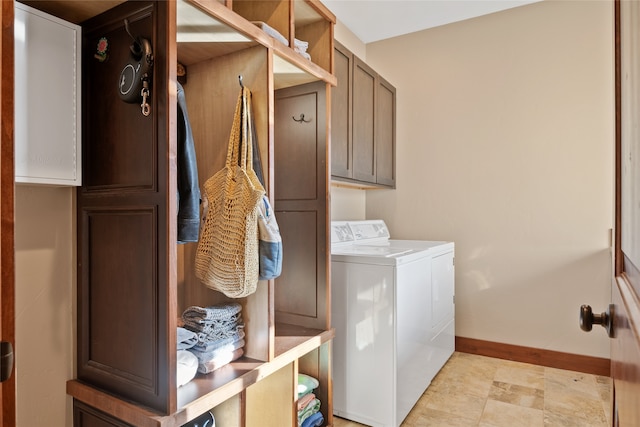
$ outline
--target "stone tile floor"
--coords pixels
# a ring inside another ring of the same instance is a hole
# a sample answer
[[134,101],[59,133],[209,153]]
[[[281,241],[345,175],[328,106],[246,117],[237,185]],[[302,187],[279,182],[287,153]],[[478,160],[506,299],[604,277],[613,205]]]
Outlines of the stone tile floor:
[[[469,426],[488,427],[546,427],[550,426],[585,427],[607,427],[611,425],[610,397],[611,393],[611,378],[462,353],[455,352],[435,378],[400,427],[465,427]],[[334,427],[363,427],[358,423],[334,417]]]

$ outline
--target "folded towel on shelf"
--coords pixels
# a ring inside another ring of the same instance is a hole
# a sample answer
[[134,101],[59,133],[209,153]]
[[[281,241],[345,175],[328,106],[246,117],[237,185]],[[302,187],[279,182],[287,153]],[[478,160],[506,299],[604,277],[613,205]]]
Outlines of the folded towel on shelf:
[[307,41],[303,41],[298,39],[294,39],[294,51],[308,60],[311,60],[311,56],[307,52],[307,51],[309,44]]
[[221,329],[211,328],[207,328],[203,331],[198,333],[198,342],[195,346],[201,346],[197,349],[201,350],[205,349],[209,343],[214,342],[220,341],[226,339],[230,339],[235,340],[239,336],[241,331],[243,331],[244,325],[236,325],[231,328]]
[[324,419],[322,413],[320,412],[316,412],[316,413],[312,415],[305,420],[300,427],[319,427],[324,423]]
[[209,340],[206,335],[203,335],[201,340],[194,346],[189,350],[195,351],[206,352],[210,352],[227,345],[243,339],[245,337],[245,333],[242,329],[238,329],[234,334],[228,337],[216,340]]
[[316,398],[315,394],[313,393],[309,393],[298,399],[297,406],[297,410],[299,411],[303,409],[305,407],[312,401]]
[[205,374],[209,373],[226,365],[236,360],[241,357],[244,353],[243,349],[240,348],[232,352],[228,352],[223,355],[209,361],[205,363],[198,363],[198,372]]
[[252,23],[262,29],[267,34],[286,46],[290,46],[288,40],[279,32],[275,29],[264,22],[260,21],[252,21]]
[[221,304],[207,307],[205,308],[197,306],[191,306],[184,311],[182,317],[185,322],[189,321],[191,323],[204,323],[208,321],[223,320],[227,320],[241,311],[242,307],[239,303],[232,302],[232,303]]
[[196,356],[189,351],[185,350],[177,351],[176,367],[177,381],[176,383],[178,388],[179,387],[186,384],[194,378],[197,372],[198,366],[198,360]]
[[198,337],[196,333],[182,327],[177,327],[177,350],[185,350],[190,348],[194,346],[198,341]]
[[309,393],[313,392],[313,390],[319,386],[319,381],[313,377],[305,374],[298,374],[298,388],[297,386],[298,398],[300,398]]
[[184,324],[185,328],[194,332],[199,335],[204,334],[212,337],[212,339],[218,338],[222,338],[237,330],[239,328],[243,328],[242,320],[241,316],[236,319],[229,321],[217,321],[211,324],[194,324],[186,322]]
[[298,419],[298,425],[302,425],[306,419],[307,419],[311,416],[319,411],[321,404],[320,400],[316,398],[307,405],[306,407],[299,411],[297,415]]
[[294,39],[294,49],[297,50],[304,52],[308,49],[309,44],[307,41],[303,41],[298,39]]
[[234,342],[213,350],[211,351],[200,351],[193,348],[189,350],[197,357],[199,363],[203,363],[217,358],[226,354],[231,353],[236,350],[244,347],[245,343],[244,338]]

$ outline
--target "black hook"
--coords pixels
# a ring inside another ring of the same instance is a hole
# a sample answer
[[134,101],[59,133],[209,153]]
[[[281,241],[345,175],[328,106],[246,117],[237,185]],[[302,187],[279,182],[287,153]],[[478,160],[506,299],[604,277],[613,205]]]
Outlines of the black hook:
[[139,38],[133,36],[131,32],[129,26],[129,21],[125,17],[124,21],[125,29],[127,33],[133,40],[133,42],[130,47],[130,50],[132,54],[136,60],[140,59],[142,55],[142,49],[141,44]]
[[297,122],[300,123],[308,123],[312,121],[310,120],[305,120],[305,117],[304,113],[301,113],[299,119],[296,119],[296,118],[292,116],[292,119]]

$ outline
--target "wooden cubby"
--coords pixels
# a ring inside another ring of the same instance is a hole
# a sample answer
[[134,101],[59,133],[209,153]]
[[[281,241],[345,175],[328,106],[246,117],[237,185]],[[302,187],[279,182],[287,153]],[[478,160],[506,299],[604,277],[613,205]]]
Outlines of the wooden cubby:
[[[95,80],[97,74],[109,80],[117,65],[116,45],[124,40],[123,17],[133,17],[130,23],[152,41],[155,59],[152,93],[152,120],[143,122],[139,117],[123,121],[125,129],[106,125],[92,130],[91,116],[83,124],[83,151],[94,156],[85,164],[92,169],[86,185],[78,190],[78,378],[67,382],[67,393],[74,398],[74,427],[106,426],[179,427],[211,409],[220,425],[231,427],[295,427],[296,384],[298,372],[315,376],[321,383],[315,394],[320,398],[326,426],[332,426],[331,353],[330,300],[323,301],[313,328],[295,321],[280,325],[275,313],[275,280],[260,282],[255,293],[240,300],[246,336],[245,354],[241,359],[176,389],[176,331],[181,313],[191,305],[206,306],[230,300],[222,294],[208,289],[195,278],[193,270],[196,243],[178,245],[171,220],[176,214],[176,86],[178,62],[185,66],[184,87],[196,149],[200,185],[224,166],[227,144],[239,89],[239,76],[252,93],[254,115],[267,192],[275,204],[274,179],[276,167],[286,168],[286,157],[279,166],[274,160],[275,91],[318,81],[326,85],[326,98],[337,81],[332,73],[334,15],[316,0],[245,1],[241,0],[115,1],[86,2],[66,1],[24,1],[41,10],[82,26],[88,37],[104,32],[114,39],[111,63],[99,68],[95,63],[83,68],[83,88],[91,88],[83,100],[83,109],[89,109],[88,102],[100,102],[110,85]],[[269,36],[250,21],[262,21],[277,29],[292,43],[295,37],[308,40],[311,62]],[[325,247],[309,249],[326,255],[319,265],[327,291],[309,298],[329,296],[329,237],[319,240]],[[110,100],[99,107],[107,114],[117,110],[116,118],[140,113],[140,107]],[[99,162],[101,149],[93,139],[101,139],[115,144],[110,162]],[[328,231],[329,196],[326,191],[321,200]],[[83,55],[91,58],[95,45],[86,37]],[[121,153],[132,153],[126,165],[115,164]],[[116,236],[126,237],[128,247],[117,246]],[[125,316],[131,330],[117,323],[118,316]],[[137,262],[127,262],[129,257],[146,261],[134,272]],[[111,278],[121,281],[108,293]],[[96,320],[101,313],[116,321]],[[328,139],[329,122],[322,134]],[[129,174],[139,180],[129,184]],[[131,281],[131,277],[145,278],[139,282]],[[94,89],[104,85],[104,94]],[[113,266],[111,258],[124,265]],[[96,264],[95,253],[103,256]],[[326,170],[321,177],[328,183]]]

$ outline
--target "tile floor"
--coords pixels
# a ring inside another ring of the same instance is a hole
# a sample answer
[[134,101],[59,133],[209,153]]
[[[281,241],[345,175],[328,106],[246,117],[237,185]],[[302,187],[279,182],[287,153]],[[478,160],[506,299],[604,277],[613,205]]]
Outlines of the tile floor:
[[[456,352],[438,374],[404,421],[400,427],[465,427],[469,426],[490,427],[535,427],[539,426],[598,427],[607,427],[611,425],[610,402],[611,382],[610,378],[463,353]],[[334,427],[361,427],[361,424],[334,417]]]

